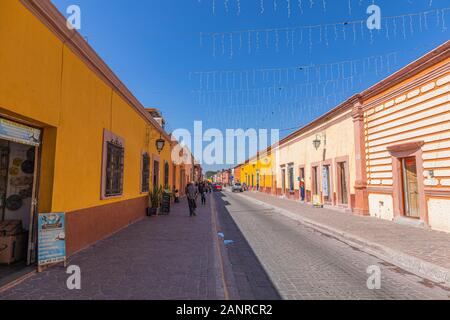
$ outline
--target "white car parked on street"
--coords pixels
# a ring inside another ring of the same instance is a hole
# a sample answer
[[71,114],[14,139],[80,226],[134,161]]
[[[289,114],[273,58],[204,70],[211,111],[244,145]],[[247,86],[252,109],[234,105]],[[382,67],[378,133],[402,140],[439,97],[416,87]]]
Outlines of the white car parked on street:
[[232,192],[243,192],[244,190],[241,184],[242,183],[235,183],[232,188]]

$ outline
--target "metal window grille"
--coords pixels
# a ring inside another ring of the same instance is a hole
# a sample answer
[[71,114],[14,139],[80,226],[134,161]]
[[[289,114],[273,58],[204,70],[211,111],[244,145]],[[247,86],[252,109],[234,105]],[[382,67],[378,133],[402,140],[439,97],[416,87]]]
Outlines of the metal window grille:
[[123,191],[123,182],[124,160],[124,148],[116,144],[111,142],[107,142],[107,151],[106,174],[106,181],[105,196],[113,196],[122,195]]
[[169,163],[166,161],[164,165],[164,186],[167,190],[169,187]]
[[141,185],[141,191],[143,192],[147,192],[149,191],[150,173],[150,158],[148,154],[146,152],[142,157],[142,169],[141,178],[142,176]]

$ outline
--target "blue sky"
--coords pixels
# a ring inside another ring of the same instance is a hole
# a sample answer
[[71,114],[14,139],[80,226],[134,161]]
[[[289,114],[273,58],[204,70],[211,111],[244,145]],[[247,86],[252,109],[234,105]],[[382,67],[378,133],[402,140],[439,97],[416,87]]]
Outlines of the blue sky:
[[[167,120],[169,130],[180,128],[192,129],[194,120],[203,120],[203,127],[224,130],[228,128],[280,128],[282,136],[307,123],[353,94],[366,88],[449,39],[450,11],[436,11],[450,6],[448,0],[289,0],[117,0],[51,0],[64,15],[68,5],[79,4],[82,14],[82,28],[80,32],[106,62],[145,106],[160,108]],[[381,7],[382,18],[397,16],[383,21],[381,30],[370,34],[367,28],[361,32],[359,24],[350,22],[367,20],[366,8],[373,2]],[[296,26],[321,25],[311,30]],[[425,15],[404,16],[425,11],[432,11]],[[340,61],[351,61],[347,64],[330,65]],[[223,166],[206,166],[206,169],[217,169]],[[229,34],[228,32],[241,30],[245,32]],[[206,76],[206,71],[217,71]],[[217,33],[214,38],[208,33]]]

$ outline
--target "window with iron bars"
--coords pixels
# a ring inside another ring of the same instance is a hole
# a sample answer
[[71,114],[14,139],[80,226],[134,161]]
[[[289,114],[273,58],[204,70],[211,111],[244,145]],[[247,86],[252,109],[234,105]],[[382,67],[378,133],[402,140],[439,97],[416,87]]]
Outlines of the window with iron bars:
[[150,157],[147,152],[142,155],[142,163],[141,182],[141,191],[143,192],[147,192],[149,191],[150,173]]
[[169,188],[169,163],[166,161],[165,160],[164,167],[164,188],[167,189]]
[[123,191],[123,182],[124,160],[124,149],[123,147],[111,142],[107,142],[107,149],[106,172],[106,181],[105,196],[117,196],[122,195]]

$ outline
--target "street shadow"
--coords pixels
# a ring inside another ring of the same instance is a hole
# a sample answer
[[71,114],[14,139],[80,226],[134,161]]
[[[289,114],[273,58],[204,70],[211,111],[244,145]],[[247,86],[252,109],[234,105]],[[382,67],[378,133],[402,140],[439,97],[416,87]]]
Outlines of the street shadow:
[[263,266],[243,234],[227,209],[226,206],[231,204],[224,200],[225,195],[221,194],[216,194],[215,199],[219,220],[222,231],[225,235],[225,240],[233,240],[233,244],[227,245],[227,253],[231,266],[233,275],[236,281],[235,285],[241,300],[282,300],[281,296],[268,275]]

